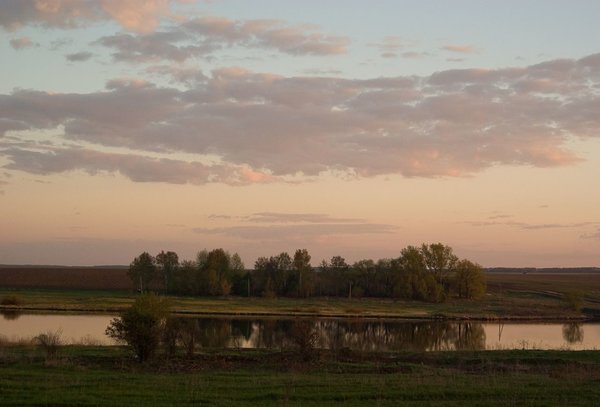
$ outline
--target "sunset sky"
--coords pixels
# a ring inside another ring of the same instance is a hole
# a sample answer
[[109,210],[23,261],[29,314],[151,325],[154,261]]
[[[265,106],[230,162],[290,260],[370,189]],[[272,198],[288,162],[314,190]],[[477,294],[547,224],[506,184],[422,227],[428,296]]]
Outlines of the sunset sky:
[[182,259],[192,259],[198,250],[221,247],[240,254],[248,268],[258,258],[306,247],[314,265],[337,254],[349,261],[396,257],[404,246],[440,242],[452,246],[456,254],[487,266],[600,266],[600,1],[523,1],[279,0],[0,0],[0,264],[52,264],[75,265],[126,264],[143,251],[175,250]]

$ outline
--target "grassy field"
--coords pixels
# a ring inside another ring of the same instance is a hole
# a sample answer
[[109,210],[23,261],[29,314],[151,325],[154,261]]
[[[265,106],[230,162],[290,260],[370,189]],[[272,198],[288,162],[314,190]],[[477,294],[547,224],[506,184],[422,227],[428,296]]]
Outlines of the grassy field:
[[67,405],[93,406],[98,405],[159,406],[180,405],[358,405],[496,405],[501,406],[596,405],[600,392],[600,352],[510,351],[372,354],[345,352],[316,354],[308,361],[292,350],[283,352],[210,350],[193,358],[175,357],[140,365],[133,361],[124,348],[81,347],[71,346],[63,348],[58,357],[48,359],[40,349],[27,346],[0,346],[0,405],[21,406],[44,405],[50,406]]
[[[433,406],[494,405],[501,406],[596,405],[600,392],[600,351],[496,351],[409,353],[364,353],[344,349],[340,351],[315,351],[308,356],[292,349],[282,351],[205,349],[190,359],[181,355],[170,358],[163,357],[146,364],[137,364],[125,347],[62,346],[57,356],[50,357],[41,348],[27,344],[0,344],[0,405],[14,406],[105,405],[151,406],[188,405],[350,405],[396,405]],[[451,300],[441,304],[381,299],[314,298],[310,299],[218,298],[173,297],[174,312],[183,314],[366,317],[463,318],[499,318],[564,319],[600,315],[600,275],[516,274],[495,274],[488,275],[488,294],[479,301]],[[0,298],[16,296],[20,303],[16,308],[26,311],[50,310],[72,312],[118,312],[133,302],[135,294],[125,290],[0,288]],[[582,312],[570,310],[562,295],[570,291],[582,291],[585,295]]]
[[[378,318],[463,318],[486,319],[509,318],[520,319],[563,319],[600,316],[600,274],[536,274],[493,273],[488,275],[488,293],[483,299],[474,301],[452,299],[440,304],[411,301],[396,301],[389,299],[357,299],[316,297],[307,299],[279,298],[274,299],[233,297],[172,297],[173,311],[181,314],[214,315],[293,316],[316,316]],[[26,311],[118,312],[131,304],[136,295],[130,291],[118,290],[34,289],[18,288],[0,288],[0,298],[9,295],[16,295],[22,303],[16,308]],[[581,311],[573,311],[564,299],[564,292],[579,291],[585,295]]]

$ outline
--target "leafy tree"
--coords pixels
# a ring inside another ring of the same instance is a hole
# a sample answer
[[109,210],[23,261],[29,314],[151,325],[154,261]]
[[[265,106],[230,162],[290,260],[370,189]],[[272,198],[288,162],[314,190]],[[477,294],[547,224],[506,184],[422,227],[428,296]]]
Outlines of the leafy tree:
[[134,259],[130,266],[127,274],[132,281],[134,285],[138,284],[138,290],[142,293],[147,290],[149,285],[156,276],[156,265],[155,260],[148,252],[144,252]]
[[321,272],[317,274],[320,291],[320,294],[336,296],[350,294],[350,280],[352,275],[349,271],[350,267],[346,262],[344,258],[340,256],[333,256],[329,263],[325,260],[322,261],[320,268],[321,268]]
[[408,246],[401,251],[401,255],[394,263],[394,267],[396,275],[393,292],[394,297],[412,299],[424,299],[426,290],[423,283],[423,278],[426,271],[426,265],[422,254],[420,250],[413,246]]
[[270,262],[272,263],[271,274],[275,290],[278,295],[283,295],[287,294],[289,287],[289,283],[291,271],[293,268],[293,260],[287,252],[282,252],[278,255],[270,258]]
[[132,306],[121,313],[120,317],[112,320],[106,330],[106,334],[110,337],[126,343],[131,347],[140,362],[144,362],[154,355],[159,346],[169,314],[170,305],[166,299],[152,293],[139,296]]
[[331,259],[330,263],[330,267],[333,268],[340,270],[348,270],[349,266],[346,262],[344,258],[340,256],[333,256]]
[[564,294],[564,298],[568,305],[571,310],[575,311],[580,311],[581,308],[583,304],[584,297],[584,293],[578,290],[571,290],[573,291],[569,291]]
[[230,256],[226,251],[221,248],[212,250],[208,254],[205,269],[208,280],[208,295],[229,295],[231,288],[231,279]]
[[441,284],[447,284],[449,275],[453,272],[458,260],[457,256],[454,255],[451,247],[438,243],[435,244],[423,244],[421,247],[421,251],[427,269],[434,277],[437,282]]
[[293,266],[296,272],[297,278],[297,282],[298,296],[308,297],[312,292],[314,281],[312,277],[312,269],[310,263],[311,257],[306,249],[297,249],[293,259]]
[[463,298],[474,299],[482,297],[485,293],[486,288],[485,275],[482,267],[468,260],[464,259],[457,262],[455,268],[456,271],[454,281],[455,290],[459,298]]
[[363,259],[350,266],[342,256],[333,256],[329,262],[323,260],[317,273],[310,265],[311,257],[306,249],[297,249],[292,259],[286,251],[274,256],[258,258],[253,269],[247,271],[238,253],[231,255],[223,249],[203,250],[197,253],[195,261],[184,261],[180,263],[176,253],[162,251],[154,259],[145,252],[132,262],[129,273],[132,280],[144,291],[148,289],[148,285],[157,274],[168,292],[190,295],[238,295],[242,296],[261,295],[270,297],[285,296],[307,297],[313,294],[356,297],[363,295],[371,297],[392,297],[439,302],[447,298],[451,291],[461,298],[475,298],[485,291],[485,281],[481,282],[478,266],[467,261],[459,261],[449,246],[438,243],[406,247],[396,259],[385,258],[377,260]]
[[358,294],[370,296],[371,295],[373,282],[375,271],[375,262],[371,259],[363,259],[354,263],[352,266],[353,271],[354,271],[358,281],[355,281],[352,288],[354,297],[358,297],[360,295]]
[[292,274],[293,262],[288,253],[283,252],[278,255],[269,257],[262,257],[258,258],[255,264],[255,272],[257,287],[258,291],[262,292],[262,295],[268,297],[274,297],[278,295],[282,295],[289,294]]
[[240,295],[249,296],[250,274],[246,271],[245,266],[241,258],[238,253],[234,253],[231,257],[230,261],[231,275],[232,273],[231,282],[231,288],[232,294],[236,295]]
[[[209,252],[205,250],[198,252],[196,264],[197,270],[197,289],[195,293],[201,295],[229,295],[232,287],[233,273],[231,266],[231,255],[220,247]],[[236,267],[244,267],[238,255]]]
[[175,271],[172,286],[175,293],[187,295],[197,295],[199,292],[199,271],[195,261],[184,260]]
[[245,266],[239,254],[238,253],[234,253],[231,257],[230,262],[230,266],[232,271],[235,273],[243,274],[245,271]]
[[392,266],[394,262],[394,259],[385,258],[383,259],[379,259],[376,264],[376,278],[373,295],[384,297],[390,297],[392,296],[394,281],[394,275],[392,271]]
[[196,263],[199,269],[201,270],[206,266],[208,259],[208,252],[205,248],[196,254]]
[[439,302],[445,299],[444,287],[435,279],[434,274],[428,271],[426,259],[422,249],[413,246],[409,246],[401,251],[401,256],[396,260],[392,262],[395,273],[393,296],[400,298],[405,298]]
[[166,292],[171,292],[173,283],[173,276],[176,272],[179,265],[179,259],[177,253],[170,251],[166,252],[162,251],[156,256],[156,262],[159,271],[163,278],[164,288]]
[[272,267],[272,263],[269,258],[263,256],[258,258],[255,262],[254,269],[252,277],[252,289],[254,293],[258,294],[265,295],[265,290],[268,288],[267,296],[271,297],[275,295],[272,285],[273,285],[271,279],[270,275],[270,271]]

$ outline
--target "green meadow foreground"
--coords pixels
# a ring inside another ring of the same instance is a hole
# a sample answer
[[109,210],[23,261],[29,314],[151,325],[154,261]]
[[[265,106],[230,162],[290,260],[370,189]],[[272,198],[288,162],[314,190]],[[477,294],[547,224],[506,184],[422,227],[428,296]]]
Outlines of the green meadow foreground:
[[600,392],[600,351],[567,352],[563,351],[499,351],[372,354],[347,351],[314,353],[307,357],[293,350],[278,351],[208,350],[191,358],[182,355],[141,364],[136,363],[125,348],[66,346],[55,357],[50,357],[39,348],[22,345],[0,347],[0,405],[20,406],[33,405],[77,405],[84,406],[107,405],[149,406],[188,405],[327,405],[332,404],[355,405],[496,405],[501,406],[596,405]]

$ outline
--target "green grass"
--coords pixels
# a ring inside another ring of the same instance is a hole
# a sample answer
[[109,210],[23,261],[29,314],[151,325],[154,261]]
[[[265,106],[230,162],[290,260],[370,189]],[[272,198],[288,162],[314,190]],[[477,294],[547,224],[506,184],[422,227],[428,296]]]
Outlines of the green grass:
[[[221,298],[217,297],[172,297],[173,311],[183,314],[210,315],[295,316],[305,316],[409,318],[432,318],[437,317],[491,319],[501,318],[566,319],[581,317],[585,315],[598,317],[600,313],[600,274],[530,274],[526,275],[494,273],[488,275],[488,293],[480,300],[450,300],[440,304],[435,304],[416,301],[395,301],[391,299],[375,299],[369,298],[357,299],[316,297],[307,299],[281,298],[274,299],[234,297]],[[27,289],[0,289],[0,297],[7,295],[17,295],[23,303],[17,308],[27,311],[117,312],[130,305],[135,297],[133,293],[120,291],[55,290]],[[575,290],[584,292],[583,312],[573,311],[564,299],[562,294]]]
[[304,406],[337,405],[502,405],[534,406],[539,405],[596,405],[600,392],[600,352],[518,351],[367,354],[346,352],[341,354],[323,353],[306,363],[293,352],[243,351],[208,351],[190,360],[183,357],[140,365],[132,361],[123,348],[79,347],[64,348],[59,359],[47,361],[38,349],[26,347],[0,347],[0,405],[80,405],[85,406],[108,405],[148,406],[193,405],[300,405]]

